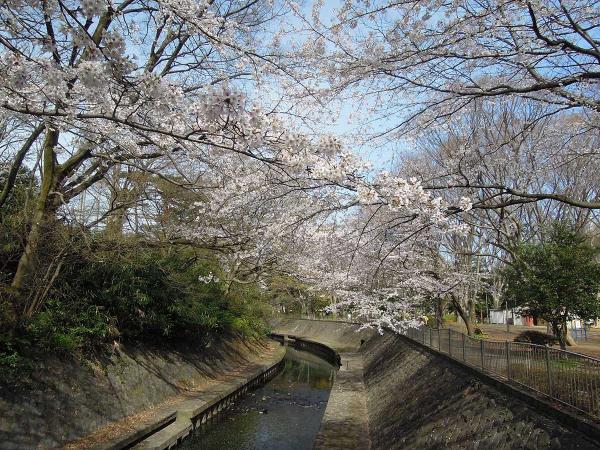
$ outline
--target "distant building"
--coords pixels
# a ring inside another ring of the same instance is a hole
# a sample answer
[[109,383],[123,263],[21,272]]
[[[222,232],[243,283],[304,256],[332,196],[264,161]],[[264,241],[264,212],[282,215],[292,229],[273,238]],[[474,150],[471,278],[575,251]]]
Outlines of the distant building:
[[490,309],[489,314],[490,324],[505,324],[527,326],[534,326],[534,318],[531,316],[529,316],[519,309],[515,308],[510,310],[504,309]]
[[[536,320],[531,316],[526,314],[526,311],[515,308],[514,310],[500,309],[490,309],[489,314],[490,324],[507,324],[524,326],[547,325],[546,321],[539,318]],[[583,328],[585,324],[584,321],[579,318],[573,318],[567,322],[567,327],[572,330],[575,329],[579,329]]]

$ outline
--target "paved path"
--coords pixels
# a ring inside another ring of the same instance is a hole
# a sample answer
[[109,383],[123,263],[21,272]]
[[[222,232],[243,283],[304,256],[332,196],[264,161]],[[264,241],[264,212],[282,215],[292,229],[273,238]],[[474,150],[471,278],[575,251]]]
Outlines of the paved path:
[[314,450],[331,449],[370,449],[367,403],[363,374],[363,356],[359,353],[341,353],[341,360],[342,364],[337,374],[314,446]]
[[275,323],[273,331],[280,334],[292,335],[302,338],[319,342],[337,351],[341,357],[341,367],[337,373],[316,440],[314,448],[318,450],[326,449],[363,450],[371,448],[369,433],[366,389],[364,384],[363,355],[358,351],[362,340],[366,340],[375,333],[371,330],[357,332],[358,325],[354,324],[303,320],[283,320]]

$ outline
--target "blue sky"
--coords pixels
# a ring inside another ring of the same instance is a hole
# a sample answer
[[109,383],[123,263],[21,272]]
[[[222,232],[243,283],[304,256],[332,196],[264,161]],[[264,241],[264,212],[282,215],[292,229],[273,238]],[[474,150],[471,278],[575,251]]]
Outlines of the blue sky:
[[[355,139],[349,138],[347,142],[351,149],[372,163],[374,171],[390,170],[402,155],[411,152],[411,143],[401,140],[386,143],[382,138],[359,146]],[[329,132],[347,137],[357,134],[373,117],[359,101],[348,98],[340,104],[339,117],[336,122],[326,127]],[[323,24],[327,25],[337,20],[335,11],[342,2],[338,0],[325,0],[320,15],[320,19]],[[401,118],[395,116],[380,119],[369,125],[371,133],[393,128]],[[306,1],[301,7],[301,11],[305,16],[311,17],[313,1]],[[362,109],[365,114],[360,114]]]

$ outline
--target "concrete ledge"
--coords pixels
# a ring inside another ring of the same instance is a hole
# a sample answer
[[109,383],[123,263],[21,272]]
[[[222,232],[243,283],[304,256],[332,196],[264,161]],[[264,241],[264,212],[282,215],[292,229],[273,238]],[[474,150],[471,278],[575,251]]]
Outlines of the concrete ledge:
[[145,440],[139,445],[133,448],[152,450],[158,450],[171,448],[180,443],[184,439],[189,436],[192,431],[192,423],[188,419],[187,421],[177,420]]
[[320,322],[341,323],[356,325],[363,325],[365,324],[361,322],[351,321],[343,319],[325,319],[315,318],[313,319],[309,318],[297,317],[275,316],[276,319],[295,320],[302,320],[315,322],[316,321]]
[[162,416],[157,419],[153,419],[151,423],[140,424],[139,428],[123,436],[120,436],[109,441],[92,447],[92,450],[118,450],[131,448],[151,435],[158,432],[176,421],[177,417],[177,412],[172,412]]
[[366,399],[366,392],[363,373],[363,362],[362,355],[358,353],[343,353],[340,369],[337,373],[314,446],[315,450],[335,449],[344,450],[356,449],[367,450],[371,448],[371,442],[369,436],[368,413]]
[[275,318],[271,321],[272,331],[275,333],[293,336],[297,336],[303,339],[312,340],[325,345],[339,352],[357,352],[363,343],[369,340],[378,333],[372,329],[361,329],[361,324],[343,321],[299,319]]
[[133,445],[129,445],[116,448],[133,448],[143,450],[161,450],[173,448],[190,435],[200,423],[216,414],[237,397],[244,394],[250,388],[263,382],[262,377],[272,377],[278,372],[285,354],[285,349],[280,346],[274,359],[266,366],[262,367],[249,376],[241,376],[235,380],[222,383],[210,392],[203,393],[196,398],[183,401],[176,407],[177,411],[172,413],[175,419],[161,428],[139,440]]
[[402,339],[415,348],[422,349],[459,367],[489,385],[511,396],[524,401],[537,411],[570,427],[595,440],[600,441],[600,424],[596,423],[584,413],[577,414],[566,409],[567,405],[563,407],[562,403],[552,402],[546,397],[519,384],[496,376],[488,372],[483,372],[479,369],[459,360],[403,335],[398,334]]
[[339,353],[331,347],[320,342],[293,335],[282,334],[278,333],[270,333],[269,337],[285,344],[291,341],[292,345],[302,350],[307,350],[322,357],[332,364],[339,367],[341,364],[341,358]]

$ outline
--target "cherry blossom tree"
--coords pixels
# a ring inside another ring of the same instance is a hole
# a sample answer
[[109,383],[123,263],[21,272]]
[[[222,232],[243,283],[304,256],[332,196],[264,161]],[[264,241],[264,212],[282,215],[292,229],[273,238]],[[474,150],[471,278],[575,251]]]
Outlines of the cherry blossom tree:
[[[412,146],[410,156],[402,155],[393,175],[382,174],[356,187],[360,211],[337,220],[329,238],[313,247],[327,248],[322,261],[334,260],[306,275],[318,279],[319,273],[336,274],[330,289],[340,288],[341,307],[351,307],[373,322],[400,330],[425,297],[447,297],[471,330],[469,313],[481,288],[480,269],[511,262],[513,246],[543,230],[542,223],[552,217],[578,217],[577,223],[588,224],[596,220],[595,210],[599,208],[597,143],[598,135],[598,29],[600,10],[592,1],[552,2],[447,2],[412,0],[398,2],[342,1],[330,24],[317,3],[310,16],[297,10],[301,22],[315,38],[303,47],[305,57],[313,62],[305,77],[321,81],[321,94],[335,102],[355,104],[362,126],[353,138],[358,142],[390,144],[402,138]],[[435,214],[425,212],[429,203],[436,202]],[[449,226],[455,220],[464,227],[455,229]]]
[[[456,291],[465,278],[434,251],[445,235],[463,233],[463,228],[454,216],[439,208],[440,198],[430,198],[427,193],[421,192],[421,201],[413,202],[402,190],[403,180],[387,174],[373,181],[378,190],[361,187],[357,192],[358,205],[341,213],[330,215],[320,222],[306,222],[291,255],[289,265],[301,279],[318,290],[333,293],[335,302],[330,309],[338,312],[351,311],[354,317],[382,331],[385,327],[398,331],[420,324],[419,318],[426,310],[425,302],[432,297],[447,296]],[[398,187],[392,197],[387,191],[393,178]],[[437,212],[432,215],[428,208]]]
[[11,126],[8,137],[3,140],[8,175],[2,189],[1,204],[5,202],[14,184],[14,176],[26,161],[39,167],[41,183],[25,247],[12,283],[15,300],[15,317],[28,309],[21,293],[35,274],[40,241],[50,235],[55,214],[62,208],[116,171],[116,180],[125,166],[166,179],[179,178],[179,183],[190,186],[198,180],[190,180],[184,167],[195,164],[206,170],[217,167],[224,153],[273,165],[283,164],[280,155],[286,144],[282,138],[284,130],[272,111],[263,110],[245,94],[246,87],[255,85],[275,72],[285,72],[281,58],[270,46],[270,23],[285,11],[285,6],[260,4],[255,2],[176,2],[168,1],[142,2],[131,0],[113,3],[101,0],[24,2],[17,0],[2,3],[0,7],[0,77],[2,81],[0,91],[1,122]]
[[[398,2],[357,0],[341,2],[337,11],[337,19],[331,24],[321,21],[318,13],[313,15],[312,27],[325,41],[335,46],[331,53],[324,52],[331,63],[328,67],[334,88],[341,89],[361,85],[369,96],[381,95],[393,103],[390,107],[397,111],[402,107],[413,108],[410,118],[427,115],[425,121],[458,111],[476,98],[498,98],[515,95],[553,106],[556,110],[583,108],[594,114],[598,112],[599,100],[594,86],[599,77],[598,24],[600,10],[595,2],[584,0],[539,2],[506,0],[441,2],[436,0],[407,0]],[[394,93],[404,94],[394,102]]]
[[[12,192],[19,169],[34,168],[40,179],[23,251],[10,286],[14,320],[33,311],[26,288],[40,271],[53,272],[40,266],[40,244],[51,238],[57,219],[118,236],[131,231],[152,245],[191,245],[216,251],[224,271],[219,277],[228,286],[260,281],[276,273],[292,274],[318,291],[334,294],[339,308],[351,308],[371,325],[399,330],[417,324],[432,298],[451,302],[471,331],[468,298],[476,297],[481,279],[473,271],[474,258],[509,259],[511,244],[531,231],[523,228],[545,214],[579,215],[586,224],[598,205],[598,7],[590,1],[532,2],[345,1],[331,24],[323,23],[317,1],[309,18],[296,3],[243,1],[103,0],[10,0],[0,4],[0,81],[1,166],[0,214]],[[355,146],[376,139],[410,138],[414,153],[389,171],[376,172],[357,154]],[[377,124],[360,136],[332,136],[321,119],[347,99],[366,109],[360,121]]]
[[[546,134],[542,123],[548,116],[557,115],[571,122],[570,129],[561,139],[580,134],[598,135],[599,115],[598,81],[600,74],[599,34],[600,10],[595,2],[584,0],[539,2],[506,0],[479,2],[463,1],[411,0],[395,1],[341,1],[330,24],[326,14],[317,11],[303,21],[320,43],[321,52],[312,51],[313,66],[321,68],[315,76],[328,81],[321,91],[341,102],[350,102],[361,109],[360,120],[363,140],[393,142],[399,139],[415,139],[426,130],[443,130],[461,125],[463,115],[471,116],[472,109],[502,109],[506,103],[518,103],[522,109],[521,129],[512,129],[504,138],[519,141],[521,134],[537,126],[537,133]],[[568,193],[545,188],[526,190],[517,185],[507,185],[493,180],[484,185],[496,193],[524,202],[552,200],[583,208],[599,208],[597,193]],[[580,158],[595,159],[598,153],[592,139],[580,151]]]

